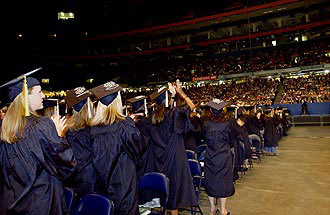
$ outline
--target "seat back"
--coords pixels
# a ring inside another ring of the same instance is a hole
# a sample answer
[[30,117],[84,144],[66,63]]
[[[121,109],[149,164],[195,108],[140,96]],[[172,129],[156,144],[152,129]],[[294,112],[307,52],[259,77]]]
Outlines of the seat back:
[[190,150],[186,150],[187,159],[193,159],[197,160],[197,155],[194,151]]
[[65,187],[63,188],[65,199],[65,200],[68,212],[69,211],[71,211],[73,203],[75,198],[73,197],[75,197],[74,193],[72,189],[67,187]]
[[161,205],[164,209],[166,207],[168,199],[169,193],[169,179],[162,173],[154,172],[150,172],[145,174],[144,175],[138,182],[138,187],[139,191],[142,190],[150,190],[158,192],[164,194],[160,196],[159,195]]
[[197,160],[193,159],[188,159],[189,166],[190,170],[192,176],[197,176],[201,177],[202,176],[200,163]]
[[89,215],[93,214],[98,215],[112,215],[113,213],[114,207],[113,203],[110,199],[105,196],[95,193],[91,193],[93,194],[87,194],[81,198],[81,199],[77,205],[77,207],[75,210],[74,215]]
[[199,199],[200,189],[202,181],[202,176],[201,167],[199,161],[191,159],[188,160],[190,170],[192,177],[194,188],[197,200]]
[[205,158],[206,150],[204,150],[201,154],[199,158],[199,161],[202,162],[206,159]]
[[203,145],[199,145],[197,148],[197,150],[196,150],[198,155],[200,156],[202,152],[204,152],[206,149],[207,145],[205,144],[201,144]]

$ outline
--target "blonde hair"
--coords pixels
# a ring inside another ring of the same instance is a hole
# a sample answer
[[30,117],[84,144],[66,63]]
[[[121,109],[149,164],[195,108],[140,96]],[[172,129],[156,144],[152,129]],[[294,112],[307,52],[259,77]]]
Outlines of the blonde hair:
[[56,114],[56,107],[54,106],[46,108],[43,110],[43,114],[42,115],[49,117],[51,117]]
[[87,101],[79,112],[78,112],[73,109],[73,113],[69,120],[68,121],[68,126],[71,132],[72,131],[77,131],[86,127],[87,126],[91,125],[92,118],[89,118],[89,112],[88,103],[90,106],[90,111],[92,111],[93,104],[92,103],[90,99],[91,98],[87,98]]
[[166,110],[165,104],[163,103],[159,105],[154,106],[156,107],[155,108],[154,112],[152,116],[152,124],[155,125],[161,123],[164,119],[165,114]]
[[102,104],[99,100],[97,106],[96,113],[91,123],[91,126],[97,126],[110,125],[117,121],[123,120],[126,118],[125,117],[122,112],[122,107],[121,100],[120,96],[116,96],[118,97],[108,106]]
[[[6,113],[2,123],[1,132],[1,140],[11,144],[18,141],[22,136],[27,121],[27,117],[24,116],[25,111],[25,107],[24,100],[22,93],[20,93],[14,100],[10,105]],[[30,107],[30,113],[35,116],[39,116],[33,111],[32,112]],[[30,93],[32,89],[33,88],[29,89],[29,93]]]

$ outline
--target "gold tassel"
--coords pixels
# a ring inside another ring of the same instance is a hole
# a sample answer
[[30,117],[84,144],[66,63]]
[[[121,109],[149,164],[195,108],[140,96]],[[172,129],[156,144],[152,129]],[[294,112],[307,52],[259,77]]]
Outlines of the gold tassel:
[[25,110],[24,112],[24,116],[30,116],[29,106],[28,93],[28,88],[27,83],[26,76],[24,76],[23,85],[22,91],[24,102],[24,106]]
[[88,118],[91,119],[92,117],[91,109],[90,102],[90,98],[87,98],[88,114]]

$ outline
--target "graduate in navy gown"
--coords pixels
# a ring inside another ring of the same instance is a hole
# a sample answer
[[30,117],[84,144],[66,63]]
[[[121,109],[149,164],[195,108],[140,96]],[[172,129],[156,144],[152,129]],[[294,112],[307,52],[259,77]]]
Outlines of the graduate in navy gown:
[[98,101],[95,115],[92,121],[91,133],[92,145],[92,157],[99,179],[99,192],[103,193],[113,200],[115,209],[114,214],[119,215],[138,214],[137,182],[136,167],[138,164],[138,146],[140,142],[140,133],[132,118],[124,116],[122,112],[122,103],[120,93],[121,87],[117,84],[113,82],[108,82],[90,90],[94,95]]
[[263,118],[264,132],[264,148],[266,152],[266,155],[272,155],[272,156],[276,155],[276,148],[278,145],[279,138],[278,133],[277,127],[278,125],[279,124],[277,119],[275,118],[274,117],[274,109],[266,109],[265,111],[266,117]]
[[206,150],[204,166],[205,170],[205,191],[209,197],[210,205],[210,214],[215,214],[220,210],[216,208],[215,202],[215,198],[220,198],[221,206],[221,214],[229,214],[226,208],[226,198],[234,195],[235,191],[233,183],[233,176],[232,157],[230,147],[231,144],[230,139],[230,131],[229,124],[225,122],[225,113],[223,110],[227,103],[218,99],[214,99],[206,104],[210,109],[210,121],[206,121],[203,126],[203,132],[207,146]]
[[148,97],[146,96],[137,96],[126,100],[126,106],[130,113],[130,116],[134,121],[141,134],[140,143],[138,146],[139,156],[139,164],[137,167],[137,179],[139,180],[145,173],[154,171],[154,162],[153,153],[150,134],[151,125],[151,119],[147,118],[148,112],[147,103],[146,101]]
[[155,108],[152,117],[152,125],[150,134],[152,139],[152,143],[154,148],[155,166],[157,172],[164,173],[170,180],[168,204],[166,209],[171,210],[171,214],[178,214],[178,208],[196,206],[197,204],[192,179],[185,151],[183,135],[187,133],[191,129],[191,125],[189,121],[189,112],[196,107],[193,103],[182,90],[180,82],[177,82],[176,89],[170,84],[170,88],[173,97],[176,94],[185,101],[188,106],[180,108],[167,109],[168,105],[168,90],[165,86],[150,95],[150,99],[156,102]]
[[82,87],[78,87],[68,91],[65,98],[64,98],[68,108],[73,108],[72,112],[72,116],[68,119],[68,130],[66,134],[66,138],[72,149],[76,158],[77,162],[77,166],[76,170],[72,176],[66,181],[65,185],[72,188],[77,195],[77,201],[83,196],[88,193],[97,192],[97,179],[96,170],[92,161],[92,151],[90,133],[90,124],[93,115],[92,110],[92,103],[89,97],[89,91]]
[[40,84],[37,79],[30,77],[27,78],[27,84],[24,84],[22,78],[26,80],[25,78],[21,77],[8,84],[8,93],[9,97],[12,101],[7,112],[2,124],[1,133],[0,157],[2,181],[0,191],[0,203],[2,215],[16,215],[20,214],[39,215],[51,215],[49,214],[63,215],[67,214],[67,210],[63,190],[62,180],[67,178],[75,171],[76,163],[72,150],[66,140],[62,137],[65,126],[65,120],[57,116],[51,119],[48,117],[41,117],[36,114],[36,110],[42,109],[43,105],[42,101],[45,96],[42,92]]

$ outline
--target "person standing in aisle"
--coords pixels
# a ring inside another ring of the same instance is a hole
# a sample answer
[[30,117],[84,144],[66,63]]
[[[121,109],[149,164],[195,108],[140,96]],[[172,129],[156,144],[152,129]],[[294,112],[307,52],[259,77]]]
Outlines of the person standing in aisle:
[[172,215],[178,215],[178,208],[196,206],[197,202],[193,185],[192,178],[189,167],[184,146],[184,139],[183,135],[187,133],[192,127],[189,121],[189,113],[196,107],[193,103],[183,91],[180,83],[178,80],[175,87],[169,84],[172,99],[176,94],[187,103],[187,107],[169,109],[168,90],[166,87],[162,87],[150,95],[150,99],[156,103],[153,115],[152,116],[152,125],[150,133],[154,150],[155,167],[157,172],[163,173],[170,179],[169,196],[167,206],[167,210],[170,210]]
[[213,215],[220,211],[216,208],[215,199],[220,197],[221,207],[221,214],[226,215],[231,214],[226,208],[226,201],[228,197],[234,195],[235,191],[233,181],[233,168],[232,157],[230,147],[231,144],[230,139],[230,131],[229,124],[227,123],[225,118],[226,114],[223,110],[227,103],[218,99],[214,99],[206,104],[210,110],[210,121],[206,121],[203,126],[203,132],[207,146],[206,150],[204,166],[205,170],[205,191],[209,197],[210,205],[210,214]]

